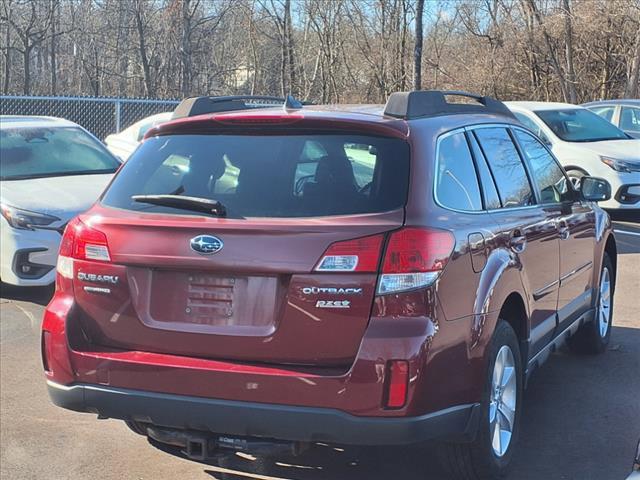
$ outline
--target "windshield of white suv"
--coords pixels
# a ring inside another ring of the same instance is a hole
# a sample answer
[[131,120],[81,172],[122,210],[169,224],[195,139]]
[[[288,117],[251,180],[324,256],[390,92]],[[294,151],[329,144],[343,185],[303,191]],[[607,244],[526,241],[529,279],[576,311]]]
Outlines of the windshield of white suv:
[[251,217],[310,217],[385,212],[404,206],[407,196],[409,172],[409,148],[407,143],[399,139],[347,134],[325,135],[302,134],[270,135],[181,135],[163,136],[146,139],[124,166],[101,201],[108,206],[146,212],[200,215],[205,205],[213,205],[217,215],[236,218]]
[[3,128],[0,132],[0,180],[17,180],[46,177],[109,173],[115,172],[120,164],[100,143],[80,128],[74,127],[30,128]]
[[568,142],[595,142],[599,141],[628,139],[629,138],[623,131],[594,113],[586,109],[578,108],[572,108],[560,110],[543,110],[535,112],[538,117],[561,139]]

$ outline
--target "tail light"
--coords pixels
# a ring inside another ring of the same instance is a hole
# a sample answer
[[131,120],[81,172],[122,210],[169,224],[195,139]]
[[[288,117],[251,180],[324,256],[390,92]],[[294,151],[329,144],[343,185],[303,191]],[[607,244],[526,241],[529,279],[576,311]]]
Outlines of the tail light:
[[425,287],[433,283],[444,268],[453,250],[455,243],[455,239],[449,231],[423,228],[404,228],[391,234],[387,246],[377,290],[377,294],[388,294]]
[[384,237],[382,234],[339,242],[330,245],[316,266],[314,270],[325,272],[366,272],[373,273],[377,272],[380,257],[380,253]]
[[73,278],[73,259],[108,262],[111,261],[106,234],[84,223],[79,218],[75,218],[67,224],[64,232],[60,247],[57,268],[58,273],[66,278]]
[[386,389],[386,395],[385,408],[401,408],[405,405],[407,397],[409,374],[409,366],[407,361],[401,360],[393,360],[388,363]]

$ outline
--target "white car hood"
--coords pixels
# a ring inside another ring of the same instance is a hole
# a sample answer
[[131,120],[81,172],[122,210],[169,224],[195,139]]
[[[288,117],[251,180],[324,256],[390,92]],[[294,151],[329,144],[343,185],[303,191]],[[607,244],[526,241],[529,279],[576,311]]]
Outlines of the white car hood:
[[2,181],[0,188],[0,198],[2,202],[14,207],[36,212],[53,215],[59,218],[65,223],[78,214],[88,209],[97,199],[103,191],[114,174],[96,174],[88,175],[51,177],[33,179]]
[[592,142],[574,145],[583,145],[599,155],[621,160],[631,161],[635,163],[640,163],[640,139],[635,140],[613,140],[597,142]]

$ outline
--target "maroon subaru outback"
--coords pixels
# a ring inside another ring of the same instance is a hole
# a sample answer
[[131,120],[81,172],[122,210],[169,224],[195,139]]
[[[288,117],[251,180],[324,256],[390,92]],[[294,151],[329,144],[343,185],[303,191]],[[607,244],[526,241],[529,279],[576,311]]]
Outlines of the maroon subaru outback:
[[52,402],[64,408],[122,420],[157,446],[175,447],[189,458],[205,462],[220,448],[265,453],[295,451],[312,442],[390,446],[438,440],[443,462],[454,478],[479,479],[501,476],[512,458],[523,402],[523,388],[532,372],[567,339],[576,350],[603,353],[610,338],[617,249],[607,214],[593,202],[610,198],[610,186],[600,179],[585,176],[576,192],[551,152],[497,100],[458,92],[424,91],[392,94],[386,106],[304,107],[292,98],[274,108],[266,98],[189,98],[176,109],[175,119],[150,131],[141,146],[124,165],[97,204],[67,225],[60,250],[55,294],[44,315],[41,355]]

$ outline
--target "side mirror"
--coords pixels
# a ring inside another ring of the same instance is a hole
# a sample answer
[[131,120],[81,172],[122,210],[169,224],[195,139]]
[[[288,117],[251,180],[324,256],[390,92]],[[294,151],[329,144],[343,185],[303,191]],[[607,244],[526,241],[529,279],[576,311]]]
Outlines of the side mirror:
[[596,202],[609,200],[611,197],[611,186],[606,180],[596,177],[585,176],[581,179],[580,186],[580,191],[581,195],[584,200]]

